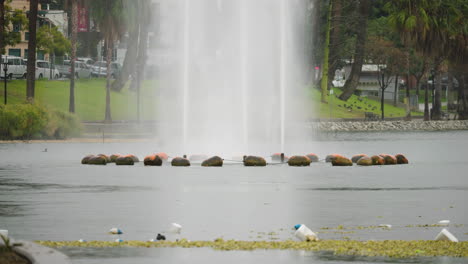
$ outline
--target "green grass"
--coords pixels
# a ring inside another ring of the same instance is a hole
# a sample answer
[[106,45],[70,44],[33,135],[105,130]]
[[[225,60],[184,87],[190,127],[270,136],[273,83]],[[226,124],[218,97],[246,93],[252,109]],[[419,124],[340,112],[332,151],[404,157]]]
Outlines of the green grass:
[[[103,121],[105,114],[105,79],[81,79],[76,82],[75,95],[76,113],[81,120],[86,121]],[[35,100],[43,105],[60,110],[68,111],[69,103],[69,80],[48,81],[43,80],[36,81]],[[136,92],[126,88],[119,92],[111,91],[111,108],[112,118],[114,121],[123,120],[136,120]],[[142,86],[141,95],[141,104],[142,108],[141,115],[141,120],[154,120],[156,93],[156,81],[145,81]],[[21,103],[25,101],[26,95],[26,80],[15,80],[8,83],[8,103]],[[2,88],[0,98],[3,103],[3,89]]]
[[[341,101],[338,97],[342,91],[338,88],[334,88],[334,93],[330,104],[330,98],[328,95],[326,99],[328,103],[320,103],[320,91],[311,87],[309,92],[312,99],[318,107],[312,110],[310,114],[311,118],[364,118],[364,112],[372,112],[381,116],[381,109],[380,101],[373,100],[365,97],[361,97],[354,95],[347,101]],[[396,107],[391,104],[385,103],[384,110],[385,117],[406,117],[406,111],[404,108]],[[412,116],[420,116],[424,114],[421,112],[412,112]]]
[[[364,112],[371,112],[380,115],[380,102],[364,97],[359,97],[354,95],[346,102],[339,100],[336,95],[341,94],[341,90],[337,88],[334,89],[334,95],[330,103],[320,103],[320,90],[309,88],[310,100],[312,100],[314,106],[310,108],[309,116],[312,118],[333,118],[364,118]],[[100,121],[104,120],[105,110],[105,79],[102,78],[98,79],[77,79],[75,91],[76,114],[83,121]],[[69,98],[69,80],[63,80],[51,81],[43,80],[36,81],[35,101],[47,107],[68,112]],[[125,87],[121,92],[111,92],[111,106],[112,118],[115,121],[128,120],[136,120],[137,116],[136,107],[136,92]],[[145,81],[142,86],[141,95],[141,120],[156,120],[155,114],[156,110],[157,94],[157,81]],[[12,104],[24,102],[26,97],[26,80],[14,80],[8,83],[8,102]],[[404,108],[395,107],[391,104],[385,104],[385,117],[403,117],[407,114]],[[0,85],[0,102],[3,102],[3,85]],[[412,116],[421,116],[422,112],[413,112]],[[330,102],[328,96],[326,101]]]

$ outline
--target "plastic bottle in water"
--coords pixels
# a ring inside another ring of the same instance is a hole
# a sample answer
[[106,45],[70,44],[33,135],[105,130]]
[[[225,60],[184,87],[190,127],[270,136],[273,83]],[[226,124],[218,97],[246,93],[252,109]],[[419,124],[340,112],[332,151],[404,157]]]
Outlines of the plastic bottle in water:
[[306,226],[303,224],[299,224],[294,227],[296,229],[295,236],[302,241],[317,241],[319,240],[317,234],[316,234]]

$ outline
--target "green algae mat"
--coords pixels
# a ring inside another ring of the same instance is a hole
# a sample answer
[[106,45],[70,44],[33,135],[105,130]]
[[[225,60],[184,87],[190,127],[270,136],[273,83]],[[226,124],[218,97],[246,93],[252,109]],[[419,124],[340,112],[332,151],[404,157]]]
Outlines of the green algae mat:
[[359,256],[400,258],[423,257],[436,257],[443,256],[468,258],[468,241],[456,243],[447,241],[402,241],[396,240],[374,241],[354,241],[326,240],[315,242],[277,241],[273,242],[267,241],[241,241],[217,239],[213,241],[191,241],[184,239],[176,242],[167,241],[153,242],[134,241],[116,242],[94,241],[87,242],[71,241],[65,242],[43,241],[35,241],[44,246],[56,248],[67,247],[84,247],[95,248],[118,247],[139,247],[154,248],[169,247],[192,248],[212,248],[216,250],[223,250],[227,251],[234,250],[242,251],[253,250],[298,250],[313,251],[317,252],[324,251],[332,252],[337,255],[348,255]]

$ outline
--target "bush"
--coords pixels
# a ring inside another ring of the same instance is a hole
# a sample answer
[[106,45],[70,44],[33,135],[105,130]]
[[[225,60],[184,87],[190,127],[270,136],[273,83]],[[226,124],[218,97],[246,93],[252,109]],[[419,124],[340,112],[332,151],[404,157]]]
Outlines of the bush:
[[71,114],[55,110],[47,110],[46,108],[36,104],[24,103],[26,104],[0,105],[0,139],[5,140],[18,140],[41,139],[62,139],[73,136],[78,136],[81,132],[81,126],[77,117]]

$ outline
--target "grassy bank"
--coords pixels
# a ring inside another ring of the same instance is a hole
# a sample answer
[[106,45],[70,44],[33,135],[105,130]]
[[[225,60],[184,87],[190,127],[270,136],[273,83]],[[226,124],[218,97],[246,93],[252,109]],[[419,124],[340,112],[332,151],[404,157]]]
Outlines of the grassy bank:
[[[86,121],[103,121],[105,114],[105,79],[80,79],[76,81],[75,95],[76,113],[81,120]],[[43,80],[36,81],[35,100],[44,106],[64,111],[68,111],[69,103],[69,80],[63,80],[51,81]],[[111,92],[111,108],[113,120],[136,120],[136,92],[128,89],[124,89],[120,92]],[[155,82],[147,81],[143,83],[141,94],[141,103],[142,109],[141,116],[142,120],[154,120],[154,108],[156,99],[155,92]],[[8,83],[8,102],[12,104],[24,102],[26,95],[26,80],[15,80]],[[3,101],[3,88],[0,97],[2,103]]]
[[[343,92],[338,88],[334,88],[334,93],[331,97],[327,96],[327,103],[320,103],[320,90],[311,88],[309,91],[311,100],[315,102],[318,107],[309,114],[314,118],[365,118],[364,112],[372,112],[375,114],[381,115],[381,106],[380,101],[369,99],[365,97],[361,97],[354,95],[347,101],[342,101],[337,97]],[[404,108],[396,107],[391,104],[385,103],[384,110],[385,117],[389,118],[402,117],[406,117],[406,111]],[[412,116],[422,116],[423,112],[412,112]]]
[[[380,102],[363,97],[359,97],[354,95],[346,102],[340,100],[335,96],[340,94],[341,90],[337,88],[334,89],[334,94],[331,101],[327,98],[328,103],[320,103],[320,93],[318,89],[309,88],[308,90],[310,99],[313,103],[309,113],[310,118],[364,118],[364,112],[371,112],[380,115]],[[76,114],[83,121],[103,121],[105,112],[105,79],[77,79],[75,91]],[[69,80],[64,80],[50,81],[44,80],[36,81],[36,101],[47,107],[64,111],[68,111],[69,99]],[[136,92],[125,87],[121,92],[111,92],[111,104],[112,118],[115,121],[126,120],[136,120],[137,114],[136,108],[137,101]],[[156,120],[157,85],[157,81],[144,81],[141,92],[141,120]],[[8,83],[8,102],[12,104],[23,102],[26,96],[26,82],[23,80],[14,80]],[[406,113],[405,109],[393,106],[392,104],[385,104],[385,117],[404,117]],[[421,112],[412,112],[413,116],[422,116]],[[3,101],[3,90],[0,94],[0,100]]]

